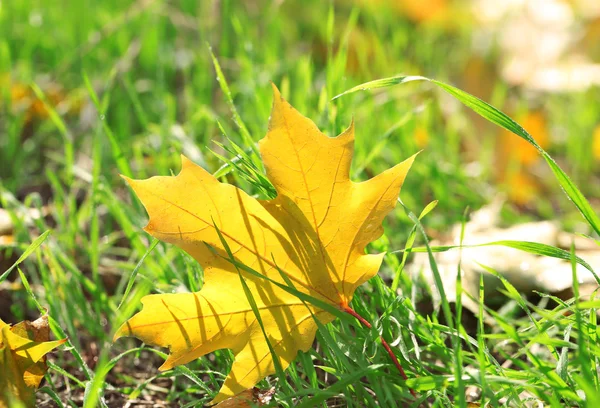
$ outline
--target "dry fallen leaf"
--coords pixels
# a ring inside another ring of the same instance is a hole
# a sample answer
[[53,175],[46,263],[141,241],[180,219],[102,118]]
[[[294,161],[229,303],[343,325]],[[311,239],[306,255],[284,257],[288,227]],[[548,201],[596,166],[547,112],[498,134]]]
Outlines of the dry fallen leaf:
[[[479,311],[479,285],[480,277],[484,278],[486,303],[503,298],[501,293],[502,283],[487,271],[486,267],[491,268],[508,280],[518,290],[525,293],[535,290],[547,293],[559,293],[573,287],[573,275],[570,261],[556,258],[540,256],[504,246],[486,246],[437,253],[433,255],[449,302],[456,302],[457,271],[460,265],[462,290],[462,305],[477,315]],[[600,264],[600,251],[593,241],[561,231],[557,224],[551,221],[531,222],[504,228],[497,227],[502,201],[497,200],[491,204],[473,213],[470,221],[466,222],[463,245],[476,245],[505,240],[520,240],[567,248],[574,242],[579,256],[588,262],[595,271]],[[435,280],[427,253],[417,253],[412,264],[408,268],[411,275],[422,273],[427,283],[435,288]],[[599,287],[592,273],[582,265],[576,264],[576,271],[580,286],[589,285],[593,289]],[[451,236],[444,239],[430,241],[431,246],[459,245],[462,227],[461,223],[452,228]],[[439,291],[433,289],[432,293],[435,308],[439,307],[440,301]]]
[[[13,216],[27,226],[34,224],[35,220],[37,220],[48,215],[52,210],[47,206],[43,206],[40,210],[36,208],[19,208],[10,212],[6,209],[0,208],[0,236],[9,235],[13,234],[14,227]],[[11,212],[14,214],[11,216]]]
[[[472,0],[473,15],[478,23],[476,38],[483,39],[475,42],[479,48],[491,48],[500,53],[501,74],[505,81],[512,85],[518,85],[531,90],[546,92],[561,92],[582,91],[600,84],[600,65],[591,58],[590,51],[580,46],[584,29],[595,22],[597,17],[598,0],[588,0],[567,1],[559,0],[544,0],[538,1],[522,0],[499,1],[495,0]],[[596,44],[593,32],[590,32],[592,44]],[[498,38],[497,43],[487,40],[492,38]]]
[[[0,73],[0,87],[7,89],[10,103],[9,106],[12,113],[16,115],[23,115],[25,123],[47,119],[49,116],[48,106],[62,114],[77,114],[81,109],[82,98],[80,92],[68,92],[59,84],[55,82],[51,82],[43,78],[39,78],[38,84],[42,90],[46,101],[42,101],[33,89],[30,84],[20,81],[16,78],[13,78],[10,73]],[[0,101],[1,104],[6,101]]]
[[35,406],[35,390],[39,385],[47,369],[44,356],[53,349],[67,340],[48,341],[49,331],[47,317],[44,316],[33,322],[24,321],[11,327],[0,319],[0,373],[0,408],[11,407],[11,401],[17,400],[29,407]]
[[[356,288],[376,274],[384,254],[365,254],[365,245],[383,235],[382,220],[395,207],[400,188],[415,156],[367,181],[356,184],[348,178],[353,152],[354,129],[352,125],[338,137],[330,138],[321,133],[313,122],[304,117],[285,101],[274,86],[274,101],[267,135],[259,144],[267,175],[279,193],[274,200],[259,201],[232,185],[221,183],[202,168],[183,157],[181,172],[175,177],[155,177],[145,180],[127,180],[144,205],[150,218],[145,230],[161,240],[178,245],[196,259],[204,268],[205,284],[197,293],[152,295],[142,299],[143,310],[119,328],[114,338],[132,334],[147,343],[170,348],[171,353],[160,369],[165,370],[190,361],[218,349],[231,348],[235,356],[232,368],[213,404],[250,388],[266,376],[275,372],[274,362],[263,334],[246,296],[237,271],[229,260],[214,225],[218,228],[237,260],[273,280],[285,285],[282,274],[291,280],[296,289],[342,310],[347,307]],[[333,315],[301,300],[269,281],[241,271],[257,305],[267,336],[284,370],[301,350],[305,351],[311,347],[317,327],[315,318],[324,324],[334,319]]]

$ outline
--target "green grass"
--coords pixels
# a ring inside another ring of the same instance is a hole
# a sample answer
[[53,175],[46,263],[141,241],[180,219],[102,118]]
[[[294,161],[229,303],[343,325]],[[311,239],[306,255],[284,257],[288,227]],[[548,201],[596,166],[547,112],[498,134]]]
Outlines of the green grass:
[[[141,230],[147,215],[118,174],[139,178],[177,173],[181,153],[220,177],[263,199],[274,195],[254,145],[266,132],[272,97],[270,81],[278,85],[285,98],[329,135],[339,134],[354,119],[356,126],[356,143],[352,174],[355,180],[365,180],[421,150],[414,136],[416,129],[426,129],[430,140],[414,164],[401,193],[402,204],[385,220],[385,236],[368,247],[371,252],[388,251],[379,275],[358,289],[351,306],[374,325],[370,331],[351,319],[340,319],[318,330],[316,346],[300,356],[284,375],[268,377],[258,387],[276,386],[275,400],[282,406],[394,406],[399,401],[411,404],[410,387],[432,406],[465,406],[465,389],[480,389],[482,404],[520,406],[534,396],[550,406],[595,406],[600,397],[596,311],[598,301],[560,300],[546,294],[533,300],[502,280],[507,301],[495,311],[480,299],[480,316],[475,332],[463,327],[461,306],[442,302],[442,312],[427,313],[418,305],[429,301],[429,288],[402,272],[411,257],[400,250],[426,246],[425,232],[435,235],[463,221],[466,209],[477,209],[503,191],[495,178],[496,125],[480,122],[458,103],[427,83],[403,85],[331,99],[358,84],[403,73],[428,77],[468,89],[464,71],[472,55],[470,23],[460,21],[451,29],[415,24],[385,7],[359,8],[346,3],[244,2],[61,1],[1,2],[0,17],[0,206],[12,214],[15,243],[0,247],[0,296],[10,296],[10,323],[48,312],[54,336],[70,340],[52,355],[46,384],[38,394],[63,406],[123,406],[125,398],[143,395],[178,406],[201,406],[215,395],[233,359],[227,349],[164,373],[157,372],[165,353],[126,339],[112,344],[113,331],[140,307],[140,298],[147,294],[200,289],[203,271],[189,256],[175,247],[154,241]],[[506,111],[536,109],[541,100],[551,130],[560,136],[547,150],[589,201],[587,222],[561,190],[549,167],[534,170],[544,189],[539,198],[522,207],[509,203],[503,213],[505,225],[538,219],[558,220],[566,230],[592,235],[600,194],[600,168],[589,147],[600,98],[599,88],[576,94],[544,95],[535,101],[495,77],[481,81],[494,81],[491,95],[477,95]],[[28,87],[49,109],[48,115],[30,120],[9,96],[16,83]],[[392,344],[410,379],[403,382],[379,341],[380,334]],[[55,107],[49,83],[61,85],[64,101]],[[48,214],[44,217],[27,221],[30,207]],[[494,325],[483,324],[484,312],[493,317]],[[480,170],[471,172],[467,163],[476,161]]]

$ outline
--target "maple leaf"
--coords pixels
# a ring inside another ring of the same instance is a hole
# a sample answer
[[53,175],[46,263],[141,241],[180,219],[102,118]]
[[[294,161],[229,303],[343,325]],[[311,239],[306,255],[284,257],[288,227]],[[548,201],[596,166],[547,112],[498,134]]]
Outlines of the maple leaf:
[[263,390],[256,388],[246,390],[215,405],[214,408],[255,408],[264,406],[269,404],[275,391],[274,387],[267,390]]
[[47,369],[44,356],[53,349],[67,340],[48,341],[49,331],[47,317],[44,316],[33,322],[25,321],[11,327],[0,319],[0,408],[11,406],[10,401],[17,400],[29,407],[35,406],[35,390],[39,385]]
[[[205,282],[201,290],[194,293],[150,295],[142,299],[143,309],[118,329],[114,339],[131,334],[149,344],[170,348],[170,354],[160,369],[165,370],[190,361],[218,349],[230,348],[235,356],[231,370],[213,404],[251,388],[263,378],[276,372],[270,345],[284,370],[301,350],[306,351],[311,347],[317,329],[316,318],[324,325],[335,318],[332,314],[300,299],[269,280],[285,284],[288,279],[297,290],[342,310],[347,308],[356,288],[377,273],[384,254],[365,254],[365,245],[383,235],[382,220],[395,207],[400,188],[413,161],[413,157],[365,182],[355,183],[349,177],[354,141],[354,124],[339,136],[331,138],[321,133],[313,122],[303,116],[281,97],[274,85],[274,99],[267,136],[260,141],[260,150],[267,174],[278,194],[273,200],[257,200],[232,185],[221,183],[205,170],[182,156],[182,171],[175,177],[155,177],[145,180],[127,180],[147,210],[150,219],[144,230],[163,241],[175,244],[190,254],[203,266]],[[259,311],[265,335],[245,293],[239,274],[243,276]],[[231,251],[236,261],[262,274],[266,279],[238,269],[228,257],[226,249]],[[229,247],[224,249],[222,237]]]

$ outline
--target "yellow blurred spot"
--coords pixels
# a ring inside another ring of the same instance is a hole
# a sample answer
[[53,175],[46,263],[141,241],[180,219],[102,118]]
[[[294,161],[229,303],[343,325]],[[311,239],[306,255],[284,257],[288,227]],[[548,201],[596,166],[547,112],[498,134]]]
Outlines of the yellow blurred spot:
[[412,21],[424,22],[436,19],[443,15],[447,10],[447,0],[398,0],[398,5]]
[[[366,7],[373,9],[383,6],[389,6],[398,16],[405,16],[412,21],[419,23],[440,22],[445,20],[449,20],[454,10],[451,10],[452,6],[450,0],[361,0],[358,2],[362,7]],[[352,3],[350,0],[346,3]]]
[[509,200],[518,205],[525,205],[540,195],[540,190],[539,183],[531,176],[522,172],[517,172],[519,173],[512,174],[506,177],[504,181],[505,182],[506,192]]
[[[10,75],[4,74],[0,76],[0,87],[10,87],[10,101],[12,113],[16,115],[24,115],[25,121],[27,123],[37,120],[43,120],[48,118],[49,114],[46,106],[42,100],[38,98],[30,86],[21,82],[11,81]],[[54,83],[43,86],[43,90],[47,103],[54,108],[66,103],[64,111],[71,113],[79,111],[81,107],[80,101],[67,99],[67,95],[61,86]]]
[[[540,190],[539,184],[535,178],[530,175],[530,170],[540,158],[538,151],[525,140],[504,129],[500,136],[500,147],[498,151],[498,180],[505,184],[509,199],[517,204],[524,205],[536,197]],[[542,148],[546,149],[550,145],[550,140],[545,117],[542,112],[536,111],[519,116],[517,120]]]
[[600,160],[600,125],[598,125],[595,129],[593,135],[592,148],[593,156],[595,159]]
[[429,139],[429,135],[426,128],[422,126],[420,126],[415,129],[414,137],[417,147],[422,148],[426,147],[428,144]]
[[14,236],[12,235],[1,235],[0,238],[0,245],[10,245],[14,243]]
[[[527,166],[531,165],[540,158],[538,151],[525,140],[515,135],[511,132],[504,130],[503,139],[504,152],[509,162],[516,161],[520,164]],[[550,140],[544,115],[540,112],[529,112],[517,120],[542,148],[546,149],[549,145]]]
[[496,68],[492,62],[488,62],[483,58],[473,54],[468,60],[464,68],[464,75],[462,79],[462,85],[466,91],[483,99],[488,100],[492,93],[495,82],[496,84],[497,77]]

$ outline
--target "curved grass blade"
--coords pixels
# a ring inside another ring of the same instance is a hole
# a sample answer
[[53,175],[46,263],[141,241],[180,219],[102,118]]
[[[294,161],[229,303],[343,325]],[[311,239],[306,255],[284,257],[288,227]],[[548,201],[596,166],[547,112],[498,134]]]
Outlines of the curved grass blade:
[[236,259],[219,255],[217,251],[211,246],[205,242],[205,245],[214,253],[220,256],[224,259],[228,261],[236,267],[254,276],[265,280],[275,285],[281,289],[295,296],[300,300],[304,302],[307,302],[315,306],[324,310],[346,322],[352,323],[354,318],[348,314],[337,308],[321,300],[287,285],[281,283],[271,278],[240,262]]
[[263,334],[266,343],[272,356],[277,376],[279,377],[280,383],[289,387],[284,372],[281,362],[273,346],[265,329],[261,315],[251,290],[250,290],[240,269],[236,264],[234,255],[225,239],[213,219],[213,225],[224,248],[225,249],[230,262],[235,266],[237,272],[246,297],[249,303]]
[[[360,387],[360,383],[356,384],[363,377],[367,375],[376,376],[380,376],[386,372],[382,369],[386,366],[383,364],[374,364],[342,377],[339,380],[329,387],[316,393],[312,398],[305,399],[302,403],[297,406],[297,408],[306,408],[313,407],[329,398],[338,394],[347,386],[351,384],[355,384]],[[300,396],[305,392],[300,392],[295,395]],[[313,391],[308,389],[306,393]]]
[[122,305],[129,295],[134,283],[140,268],[146,258],[154,249],[158,245],[159,240],[154,238],[150,246],[141,258],[131,274],[128,280],[126,288],[124,293],[118,306],[117,305],[117,310],[121,308]]
[[0,275],[0,283],[4,281],[12,270],[16,268],[20,264],[44,242],[50,233],[50,230],[47,230],[34,240],[12,266],[8,268],[5,272]]
[[[578,256],[573,256],[571,252],[550,245],[527,241],[502,240],[485,243],[469,245],[454,245],[430,247],[431,252],[445,252],[454,249],[474,248],[492,246],[503,246],[516,249],[536,255],[552,257],[570,261],[572,259],[583,267],[590,271],[600,285],[600,279],[590,265],[583,259]],[[427,247],[414,247],[409,249],[393,251],[392,253],[409,252],[427,252]]]
[[358,91],[386,87],[416,81],[425,81],[433,83],[454,97],[462,103],[487,120],[511,132],[524,139],[537,149],[549,166],[562,188],[569,198],[573,202],[596,233],[600,236],[600,219],[584,196],[573,182],[554,160],[533,138],[525,129],[507,115],[486,102],[464,91],[443,82],[421,76],[397,76],[368,82],[354,87],[334,97],[333,99]]

